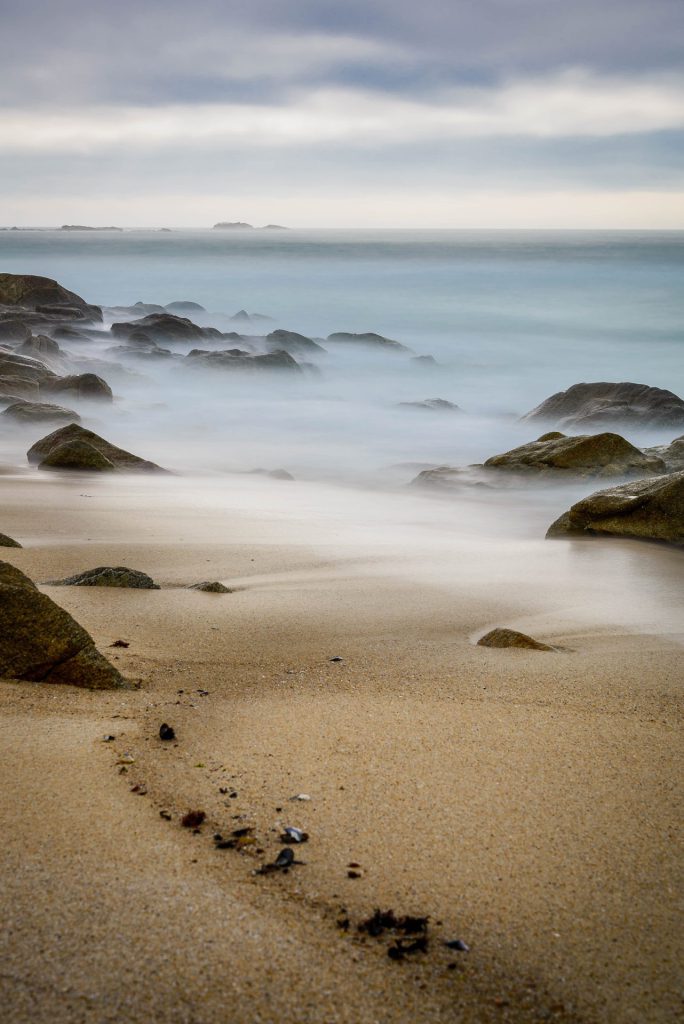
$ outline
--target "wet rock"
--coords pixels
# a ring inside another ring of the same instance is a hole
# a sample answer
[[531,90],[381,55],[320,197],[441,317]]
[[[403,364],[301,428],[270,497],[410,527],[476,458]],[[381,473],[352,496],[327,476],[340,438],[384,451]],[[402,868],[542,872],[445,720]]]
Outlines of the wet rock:
[[71,308],[93,320],[102,320],[101,309],[87,303],[78,295],[66,289],[53,279],[32,275],[18,275],[5,273],[0,275],[0,304],[23,307],[39,311],[50,312],[55,308],[58,312]]
[[372,332],[360,333],[340,332],[336,332],[328,336],[327,341],[333,343],[355,344],[360,346],[392,351],[397,352],[410,352],[409,348],[398,341],[384,337]]
[[528,474],[570,475],[583,477],[602,476],[659,474],[665,471],[665,463],[657,456],[645,454],[617,433],[605,433],[567,437],[556,433],[544,435],[536,441],[525,444],[505,453],[491,457],[484,464],[485,468]]
[[208,593],[214,593],[221,594],[232,593],[234,591],[217,581],[209,582],[208,581],[190,585],[187,589],[195,590]]
[[547,538],[600,535],[659,541],[680,546],[684,544],[684,470],[673,474],[637,481],[597,492],[577,502],[548,528]]
[[25,343],[31,340],[32,334],[30,326],[20,319],[11,317],[4,320],[0,320],[0,343],[11,342]]
[[56,379],[57,375],[40,360],[31,356],[0,351],[0,376],[8,376],[32,381],[43,387],[50,379]]
[[653,447],[645,449],[646,454],[659,457],[664,462],[667,472],[678,472],[684,470],[684,436],[675,439],[668,445]]
[[129,686],[118,672],[97,650],[91,637],[69,614],[46,595],[41,593],[26,575],[8,563],[0,562],[0,619],[2,626],[0,633],[0,675],[9,678],[41,682],[60,683],[95,689],[121,688]]
[[139,589],[156,590],[160,589],[159,585],[155,584],[151,577],[142,572],[125,567],[98,567],[63,579],[48,581],[47,585],[56,586],[70,586],[109,587]]
[[112,323],[111,332],[115,338],[126,339],[132,334],[141,331],[151,339],[165,344],[176,343],[192,343],[203,340],[217,340],[222,338],[221,332],[213,328],[202,328],[185,317],[180,317],[164,311],[152,313],[132,322]]
[[21,400],[38,400],[40,396],[39,384],[34,380],[23,377],[19,371],[17,375],[9,374],[0,374],[0,390],[5,400],[11,402]]
[[620,383],[595,382],[577,384],[562,392],[556,393],[521,418],[525,421],[544,420],[555,423],[562,429],[573,429],[618,424],[662,427],[684,425],[684,401],[672,392],[646,385],[626,382]]
[[280,871],[285,871],[296,864],[302,863],[295,860],[294,854],[291,848],[287,847],[280,851],[276,858],[272,863],[264,865],[254,873],[262,875]]
[[17,548],[22,548],[21,544],[8,536],[0,532],[0,547]]
[[32,402],[25,400],[21,400],[8,406],[0,415],[19,423],[74,423],[80,421],[80,416],[75,411],[52,403]]
[[57,341],[45,335],[32,335],[15,350],[18,354],[30,356],[41,361],[45,361],[49,362],[50,359],[59,359],[61,355],[61,350]]
[[[165,472],[160,467],[153,463],[138,457],[112,444],[92,431],[74,424],[56,431],[39,440],[28,450],[27,457],[30,464],[39,464],[44,462],[56,448],[68,442],[81,441],[86,443],[96,450],[118,470],[123,471],[148,471]],[[83,468],[90,468],[86,464]]]
[[105,380],[93,373],[84,373],[82,374],[60,377],[49,381],[41,387],[41,391],[51,394],[60,394],[67,393],[83,400],[112,402],[113,398],[112,390]]
[[285,371],[293,373],[302,373],[301,368],[297,361],[287,352],[280,350],[260,355],[255,355],[240,349],[209,351],[196,350],[189,352],[184,364],[195,369],[218,368],[228,370],[255,371]]
[[437,398],[411,402],[399,402],[399,407],[441,412],[459,412],[463,411],[457,405],[446,400]]
[[506,628],[494,628],[477,641],[478,646],[501,648],[517,648],[541,651],[553,651],[557,649],[541,642],[529,636],[520,632]]
[[326,353],[326,349],[312,339],[292,331],[279,329],[271,332],[265,339],[266,345],[275,350],[282,350],[291,354],[322,355]]
[[159,729],[159,738],[163,741],[171,741],[175,739],[175,732],[173,728],[166,723],[162,723]]

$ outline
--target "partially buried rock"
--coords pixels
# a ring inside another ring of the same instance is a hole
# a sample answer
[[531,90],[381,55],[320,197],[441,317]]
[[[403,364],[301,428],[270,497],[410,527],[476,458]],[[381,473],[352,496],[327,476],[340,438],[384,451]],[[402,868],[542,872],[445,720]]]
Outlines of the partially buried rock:
[[[111,463],[114,468],[120,471],[140,471],[167,472],[157,465],[119,448],[93,432],[74,424],[55,431],[39,440],[28,450],[27,457],[30,464],[43,464],[54,449],[68,442],[79,441],[85,442],[95,449]],[[84,469],[91,468],[85,464]],[[79,468],[76,466],[68,468]]]
[[118,672],[97,650],[90,635],[65,611],[46,595],[41,593],[26,575],[8,563],[0,562],[0,618],[2,625],[0,632],[0,677],[31,681],[68,684],[95,689],[121,688],[128,685]]
[[551,432],[534,441],[488,459],[484,464],[485,468],[528,474],[545,474],[553,476],[573,475],[581,477],[658,474],[665,471],[665,464],[661,458],[641,451],[618,434],[608,432],[596,434],[567,437],[557,432]]
[[210,582],[206,581],[201,583],[193,584],[187,588],[203,592],[210,593],[224,594],[233,592],[232,590],[221,583],[217,581]]
[[0,533],[0,547],[22,548],[21,544],[8,536]]
[[22,400],[8,406],[1,415],[18,423],[61,423],[78,422],[81,418],[75,411],[61,406],[49,403],[33,402]]
[[77,439],[63,443],[52,449],[39,465],[38,468],[42,470],[62,470],[95,472],[114,471],[116,467],[106,456],[91,444],[83,440]]
[[477,643],[480,646],[499,648],[516,648],[543,651],[555,651],[554,647],[542,643],[527,635],[517,631],[506,628],[495,628],[479,639]]
[[597,492],[579,501],[553,523],[547,532],[547,538],[574,536],[606,535],[664,542],[680,546],[684,545],[684,470],[669,475],[637,481]]
[[142,572],[124,567],[99,567],[59,580],[48,581],[48,585],[57,586],[90,586],[141,589],[160,589],[159,585],[155,584],[151,577]]

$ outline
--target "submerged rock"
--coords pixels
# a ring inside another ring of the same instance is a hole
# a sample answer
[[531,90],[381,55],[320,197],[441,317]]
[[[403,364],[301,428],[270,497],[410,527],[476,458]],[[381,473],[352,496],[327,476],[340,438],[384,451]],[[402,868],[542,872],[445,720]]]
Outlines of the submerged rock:
[[455,404],[443,399],[429,399],[421,401],[407,402],[402,402],[398,403],[400,407],[431,411],[448,412],[461,412],[462,410]]
[[247,371],[260,370],[283,371],[301,373],[301,365],[287,352],[280,350],[261,355],[254,355],[239,348],[230,350],[212,351],[195,350],[191,351],[186,358],[188,365],[196,369],[217,367],[222,369]]
[[556,432],[544,435],[536,441],[525,444],[503,454],[491,457],[484,464],[485,468],[524,473],[558,473],[582,476],[605,476],[658,474],[665,471],[665,462],[656,456],[645,454],[618,434],[606,433],[568,437]]
[[59,580],[48,581],[48,585],[55,586],[77,586],[110,587],[153,590],[154,589],[162,589],[145,573],[125,567],[99,567]]
[[80,441],[85,442],[103,455],[119,471],[144,471],[167,472],[156,464],[143,459],[112,444],[92,431],[74,424],[56,431],[39,440],[28,450],[27,457],[30,464],[38,464],[44,462],[56,448],[69,442]]
[[0,533],[0,547],[22,548],[21,544],[15,540],[4,534]]
[[111,332],[114,337],[121,339],[127,339],[132,335],[140,336],[139,332],[143,332],[146,337],[154,341],[167,343],[180,342],[191,343],[205,339],[213,340],[222,338],[221,332],[213,328],[203,328],[197,325],[187,318],[174,315],[165,311],[158,313],[153,313],[131,322],[112,323]]
[[659,541],[684,546],[684,470],[668,475],[637,481],[597,492],[577,502],[548,528],[547,538],[589,535],[611,535],[621,537]]
[[335,332],[328,336],[327,341],[333,343],[357,344],[357,345],[383,349],[398,352],[410,352],[411,350],[406,346],[395,340],[387,338],[372,332],[361,333],[339,332]]
[[80,416],[74,411],[67,408],[49,403],[33,402],[22,400],[9,405],[1,415],[21,423],[45,422],[54,423],[76,423],[80,422]]
[[282,350],[292,354],[326,354],[326,349],[312,339],[292,331],[278,329],[267,335],[265,340],[267,345],[277,350]]
[[577,384],[562,392],[556,393],[522,417],[522,421],[545,420],[555,422],[562,430],[622,423],[645,426],[659,427],[684,425],[684,401],[672,392],[642,384],[597,382]]
[[31,356],[0,351],[0,376],[12,376],[35,382],[42,386],[49,380],[56,379],[56,374],[41,361]]
[[552,651],[556,649],[520,632],[506,628],[495,628],[476,641],[479,646],[499,648],[517,648],[541,651]]
[[5,562],[0,562],[0,618],[2,622],[0,633],[0,676],[31,681],[68,684],[95,689],[109,689],[128,686],[118,671],[95,649],[92,638],[73,618],[46,595],[41,593],[24,573]]

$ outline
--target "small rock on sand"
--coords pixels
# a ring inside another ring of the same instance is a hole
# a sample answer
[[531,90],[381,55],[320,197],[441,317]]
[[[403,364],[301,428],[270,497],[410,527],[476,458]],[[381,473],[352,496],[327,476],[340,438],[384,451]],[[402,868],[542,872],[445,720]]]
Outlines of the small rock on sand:
[[59,580],[48,581],[48,585],[57,586],[80,586],[111,587],[141,589],[160,589],[159,585],[154,582],[151,577],[144,573],[121,566],[119,567],[99,567]]
[[515,648],[542,651],[553,651],[557,649],[541,642],[529,636],[520,632],[506,628],[494,628],[477,641],[478,646],[501,648]]

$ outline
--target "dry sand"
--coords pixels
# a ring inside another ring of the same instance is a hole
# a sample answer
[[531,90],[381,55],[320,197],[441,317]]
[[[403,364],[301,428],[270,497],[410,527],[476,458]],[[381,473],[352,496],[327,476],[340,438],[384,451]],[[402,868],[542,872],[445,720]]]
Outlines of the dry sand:
[[[396,499],[370,523],[370,498],[300,489],[295,503],[274,483],[236,481],[227,492],[214,483],[43,481],[35,476],[3,479],[1,529],[27,545],[1,554],[39,582],[102,564],[124,564],[149,572],[164,589],[152,592],[44,587],[76,617],[126,675],[142,682],[135,692],[99,694],[37,684],[0,682],[2,870],[0,973],[2,1022],[204,1022],[672,1021],[681,1013],[680,870],[675,839],[680,815],[683,554],[646,545],[565,545],[503,546],[491,555],[448,532],[449,506],[415,497]],[[389,939],[359,939],[355,925],[377,907],[430,916],[431,948],[395,964],[386,955]],[[496,624],[523,628],[568,650],[555,654],[478,649],[472,638]],[[285,874],[255,877],[253,870],[276,855],[282,825],[305,828],[312,838],[295,852],[306,863]],[[211,835],[254,824],[260,850],[216,851]],[[202,579],[218,579],[238,590],[224,597],[181,589]],[[180,826],[179,817],[192,807],[208,814],[198,836]],[[600,570],[564,568],[565,595],[548,568],[575,558]],[[174,725],[177,743],[157,739],[163,720]],[[467,941],[471,953],[451,953],[441,940]],[[618,578],[641,590],[627,601]],[[360,879],[347,878],[350,862],[359,864]],[[357,510],[350,530],[347,501]],[[122,637],[128,649],[108,647]]]

